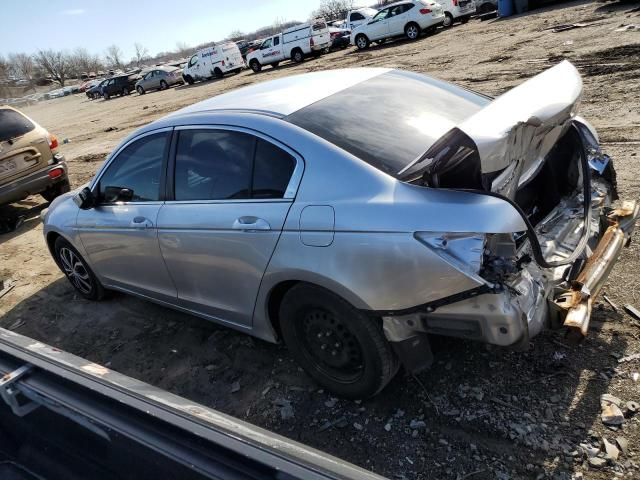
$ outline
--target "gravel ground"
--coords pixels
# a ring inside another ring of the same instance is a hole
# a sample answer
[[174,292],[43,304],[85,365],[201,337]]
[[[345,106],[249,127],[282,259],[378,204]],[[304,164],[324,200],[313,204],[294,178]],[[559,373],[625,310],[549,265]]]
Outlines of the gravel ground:
[[[624,404],[640,400],[640,393],[633,374],[640,371],[640,357],[626,361],[625,357],[640,352],[640,323],[604,302],[596,305],[589,338],[578,347],[566,344],[561,332],[549,332],[535,338],[525,353],[443,338],[434,339],[436,362],[433,368],[415,378],[401,373],[377,398],[359,402],[338,400],[319,389],[292,361],[284,349],[129,296],[117,295],[97,305],[79,298],[54,265],[42,240],[38,214],[46,205],[38,196],[1,209],[0,213],[23,214],[28,219],[18,231],[0,237],[0,277],[13,279],[16,287],[0,300],[0,326],[14,330],[338,456],[392,478],[407,479],[640,478],[640,463],[634,451],[640,451],[640,415],[633,417]],[[413,42],[396,41],[361,52],[348,49],[297,65],[264,70],[259,76],[248,72],[215,81],[139,96],[93,101],[77,95],[28,107],[26,112],[61,138],[71,140],[61,148],[69,160],[73,184],[80,185],[92,176],[109,150],[131,130],[180,107],[239,86],[306,71],[353,66],[389,66],[427,73],[495,96],[566,57],[575,63],[585,78],[581,113],[597,127],[605,148],[615,160],[622,197],[639,198],[638,151],[640,143],[640,32],[614,30],[622,25],[640,23],[638,2],[616,3],[571,2],[502,21],[474,21]],[[640,236],[638,232],[611,275],[604,292],[616,305],[633,304],[640,307]],[[616,395],[628,416],[616,431],[601,422],[601,394]],[[628,443],[615,461],[615,451],[609,447],[609,458],[589,457],[603,446],[603,437],[614,447],[619,437]],[[550,26],[578,22],[588,26],[553,34]]]

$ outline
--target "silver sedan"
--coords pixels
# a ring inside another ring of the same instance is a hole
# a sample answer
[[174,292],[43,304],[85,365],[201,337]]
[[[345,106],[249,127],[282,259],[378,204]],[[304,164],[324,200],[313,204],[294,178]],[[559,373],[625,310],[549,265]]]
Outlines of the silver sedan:
[[138,94],[142,95],[151,90],[164,90],[176,84],[183,84],[184,82],[181,69],[174,67],[159,66],[143,74],[143,77],[136,83],[135,87]]
[[575,113],[583,84],[573,65],[565,61],[495,99],[426,76],[390,69],[334,70],[284,78],[224,94],[173,113],[134,132],[114,150],[88,186],[55,200],[44,216],[44,237],[53,257],[79,293],[89,300],[100,300],[108,289],[125,292],[234,328],[271,342],[283,339],[297,361],[317,382],[338,395],[358,399],[379,393],[402,365],[413,372],[431,365],[430,333],[467,338],[502,346],[528,346],[530,338],[548,327],[564,326],[580,338],[587,333],[593,300],[629,237],[639,210],[635,202],[621,202],[616,210],[609,207],[616,196],[613,162],[599,149],[596,131]]

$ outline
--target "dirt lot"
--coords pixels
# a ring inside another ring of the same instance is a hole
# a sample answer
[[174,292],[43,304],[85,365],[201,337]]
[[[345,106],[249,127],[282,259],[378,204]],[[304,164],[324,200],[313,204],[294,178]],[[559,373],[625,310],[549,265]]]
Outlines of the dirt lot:
[[[393,478],[505,479],[510,478],[640,478],[640,420],[640,416],[626,420],[618,432],[603,427],[600,417],[599,395],[609,392],[625,401],[640,401],[639,385],[631,376],[640,369],[640,360],[618,363],[619,357],[640,352],[640,323],[602,303],[597,304],[589,338],[579,347],[568,346],[560,332],[550,332],[535,338],[529,351],[522,353],[467,342],[436,339],[436,367],[416,378],[401,374],[375,399],[359,402],[336,400],[317,388],[291,360],[286,350],[122,294],[98,305],[79,299],[53,263],[43,242],[38,214],[46,205],[38,196],[1,210],[27,215],[27,222],[15,233],[0,236],[0,276],[15,280],[16,287],[0,300],[0,327],[9,328],[316,447]],[[581,113],[595,125],[609,154],[616,160],[621,197],[640,197],[637,152],[640,148],[640,32],[615,32],[620,25],[640,22],[637,3],[609,3],[573,2],[502,21],[472,22],[411,43],[395,42],[360,53],[351,49],[257,75],[247,72],[218,81],[105,101],[89,101],[81,95],[47,102],[25,109],[28,114],[70,144],[62,145],[76,187],[91,178],[108,151],[130,131],[182,106],[251,83],[314,70],[360,66],[389,66],[427,73],[495,96],[564,58],[574,61],[583,75],[585,87]],[[640,235],[636,231],[635,242],[623,254],[604,291],[618,306],[629,303],[640,307]],[[580,443],[598,445],[603,436],[613,443],[618,436],[628,439],[629,451],[600,469],[590,465]],[[548,27],[573,22],[587,23],[584,27],[553,34]]]

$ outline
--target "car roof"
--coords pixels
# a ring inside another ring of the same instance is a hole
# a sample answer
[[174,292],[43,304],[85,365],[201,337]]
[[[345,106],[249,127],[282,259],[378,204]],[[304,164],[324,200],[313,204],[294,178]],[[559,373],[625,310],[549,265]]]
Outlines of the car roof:
[[242,110],[268,114],[273,116],[284,117],[293,113],[311,104],[365,81],[393,70],[388,68],[351,68],[315,72],[286,77],[266,82],[259,83],[210,98],[172,113],[167,117],[221,110]]

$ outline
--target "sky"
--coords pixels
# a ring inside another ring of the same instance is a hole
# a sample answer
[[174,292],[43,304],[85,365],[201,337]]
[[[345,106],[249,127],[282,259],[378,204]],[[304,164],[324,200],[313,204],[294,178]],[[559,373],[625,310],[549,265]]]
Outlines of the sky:
[[308,19],[312,11],[318,7],[321,0],[156,0],[152,1],[110,0],[97,2],[69,0],[0,0],[0,15],[2,27],[0,31],[0,54],[24,52],[31,54],[40,49],[72,50],[79,46],[86,48],[89,52],[103,56],[107,46],[116,43],[124,53],[124,59],[129,60],[134,54],[134,42],[140,42],[153,55],[161,51],[176,50],[176,42],[184,42],[190,46],[225,38],[231,31],[238,30],[248,32],[273,24],[276,19],[287,21]]

